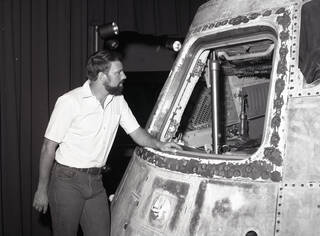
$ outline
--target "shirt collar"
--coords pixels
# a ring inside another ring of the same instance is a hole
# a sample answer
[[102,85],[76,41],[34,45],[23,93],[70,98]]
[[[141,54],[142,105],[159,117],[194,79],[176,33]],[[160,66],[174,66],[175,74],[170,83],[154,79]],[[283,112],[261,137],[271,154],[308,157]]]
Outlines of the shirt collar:
[[89,85],[90,84],[90,80],[88,80],[83,84],[82,89],[82,97],[85,98],[93,97],[95,95],[93,95]]

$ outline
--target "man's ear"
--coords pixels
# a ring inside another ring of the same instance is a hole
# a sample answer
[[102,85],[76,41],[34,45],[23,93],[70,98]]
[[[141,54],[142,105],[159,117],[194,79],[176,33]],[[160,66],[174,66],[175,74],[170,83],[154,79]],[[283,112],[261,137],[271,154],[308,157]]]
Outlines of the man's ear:
[[99,72],[98,75],[98,79],[101,80],[105,80],[107,76],[105,73],[101,72]]

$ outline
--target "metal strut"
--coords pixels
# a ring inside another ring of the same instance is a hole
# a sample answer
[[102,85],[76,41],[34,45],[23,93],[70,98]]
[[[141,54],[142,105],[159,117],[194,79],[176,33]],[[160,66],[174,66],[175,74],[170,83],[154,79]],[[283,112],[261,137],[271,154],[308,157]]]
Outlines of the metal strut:
[[219,62],[216,58],[216,54],[213,50],[210,54],[209,60],[208,65],[209,63],[209,72],[211,87],[211,101],[212,107],[211,105],[212,123],[212,136],[213,150],[214,154],[219,154],[220,144],[220,130],[219,109],[220,104],[219,83],[219,78],[220,66]]

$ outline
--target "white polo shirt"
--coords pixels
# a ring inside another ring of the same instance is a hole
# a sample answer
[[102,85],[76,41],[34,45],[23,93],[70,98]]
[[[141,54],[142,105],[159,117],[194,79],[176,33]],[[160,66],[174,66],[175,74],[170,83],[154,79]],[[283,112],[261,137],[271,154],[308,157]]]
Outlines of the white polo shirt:
[[68,166],[80,168],[100,167],[104,166],[113,143],[118,128],[120,124],[127,134],[131,133],[140,127],[123,96],[118,96],[108,95],[104,103],[104,109],[92,93],[89,84],[89,79],[83,86],[75,89],[59,97],[52,112],[48,126],[45,133],[46,138],[59,143],[55,158],[57,162]]

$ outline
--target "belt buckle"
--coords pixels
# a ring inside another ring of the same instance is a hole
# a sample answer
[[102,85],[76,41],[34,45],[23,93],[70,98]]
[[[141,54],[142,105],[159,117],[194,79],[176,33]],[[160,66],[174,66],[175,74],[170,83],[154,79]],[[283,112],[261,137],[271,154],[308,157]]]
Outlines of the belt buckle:
[[111,169],[111,167],[107,165],[103,166],[100,170],[101,170],[101,173],[106,173],[110,171]]
[[93,168],[88,168],[87,171],[88,175],[89,174],[97,175],[101,173],[101,168],[95,167],[91,167]]

